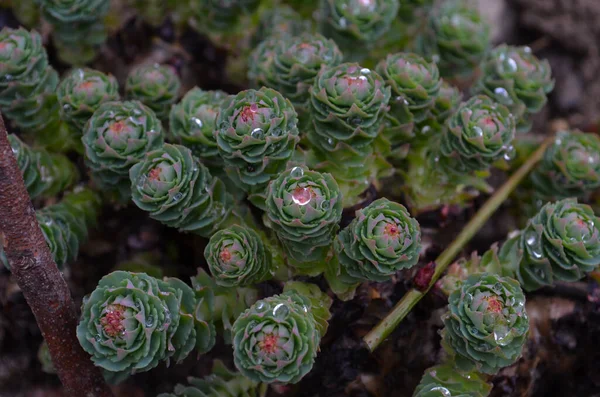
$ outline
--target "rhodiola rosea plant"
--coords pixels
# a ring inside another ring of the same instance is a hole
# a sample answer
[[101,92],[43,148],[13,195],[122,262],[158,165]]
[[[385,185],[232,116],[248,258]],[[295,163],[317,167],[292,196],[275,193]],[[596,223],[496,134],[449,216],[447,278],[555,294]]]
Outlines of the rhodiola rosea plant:
[[[12,0],[12,11],[24,26],[3,27],[0,33],[0,108],[10,134],[0,127],[0,201],[0,239],[1,283],[17,281],[19,288],[7,288],[7,302],[20,290],[32,307],[44,338],[44,369],[53,368],[70,394],[109,396],[108,382],[115,394],[174,396],[288,396],[337,395],[460,396],[517,395],[517,385],[549,378],[538,366],[537,350],[551,357],[538,336],[542,297],[569,288],[595,297],[600,263],[600,224],[593,203],[600,185],[600,138],[579,124],[544,134],[538,125],[555,85],[550,63],[538,48],[493,42],[490,21],[470,0],[322,0],[308,1],[250,0],[159,2],[84,0],[53,1],[31,0],[30,10]],[[0,314],[0,350],[6,343],[4,312]],[[71,306],[67,314],[59,310],[62,301]],[[65,279],[78,308],[74,309]]]

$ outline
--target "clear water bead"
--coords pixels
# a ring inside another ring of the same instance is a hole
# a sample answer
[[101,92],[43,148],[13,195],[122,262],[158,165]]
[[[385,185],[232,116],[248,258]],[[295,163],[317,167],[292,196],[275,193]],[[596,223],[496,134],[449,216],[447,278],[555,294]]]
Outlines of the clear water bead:
[[264,131],[260,128],[256,128],[251,132],[251,136],[256,139],[263,139],[264,137]]
[[191,122],[193,126],[193,127],[198,128],[202,128],[203,126],[203,121],[195,117],[193,117],[191,118]]
[[273,315],[276,319],[283,320],[287,318],[289,314],[289,309],[286,304],[280,303],[274,307],[273,311]]
[[294,167],[293,167],[290,173],[291,176],[295,178],[299,178],[303,176],[304,174],[304,170],[300,167],[296,167],[298,166]]

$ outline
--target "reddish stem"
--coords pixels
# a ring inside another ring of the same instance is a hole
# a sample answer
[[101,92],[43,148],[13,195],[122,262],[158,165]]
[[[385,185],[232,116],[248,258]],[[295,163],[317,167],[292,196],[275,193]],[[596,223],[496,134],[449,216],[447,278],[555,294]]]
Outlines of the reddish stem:
[[7,138],[7,132],[0,114],[0,228],[5,252],[12,269],[12,273],[33,313],[51,354],[53,364],[64,387],[65,396],[76,396],[106,397],[114,396],[104,381],[99,368],[95,367],[88,356],[81,347],[76,337],[77,312],[68,287],[54,261],[37,222],[34,209],[25,187],[22,176]]

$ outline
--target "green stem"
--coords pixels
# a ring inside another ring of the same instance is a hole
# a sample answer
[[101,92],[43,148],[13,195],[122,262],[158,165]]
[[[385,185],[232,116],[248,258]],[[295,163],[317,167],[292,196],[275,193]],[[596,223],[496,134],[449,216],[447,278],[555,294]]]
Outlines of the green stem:
[[495,192],[455,239],[439,256],[435,262],[435,270],[427,287],[422,291],[414,288],[404,295],[389,314],[368,333],[363,339],[369,349],[373,351],[380,345],[408,314],[417,303],[421,300],[437,281],[456,256],[514,190],[539,161],[542,157],[547,146],[554,142],[554,137],[549,137],[543,143],[513,175],[508,179],[502,187]]

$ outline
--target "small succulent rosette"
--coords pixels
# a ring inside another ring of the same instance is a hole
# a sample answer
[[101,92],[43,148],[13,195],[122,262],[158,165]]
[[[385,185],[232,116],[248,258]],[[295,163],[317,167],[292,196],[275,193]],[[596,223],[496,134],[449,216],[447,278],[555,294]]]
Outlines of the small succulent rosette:
[[419,224],[402,205],[382,198],[357,211],[355,219],[339,233],[335,241],[335,247],[340,263],[340,273],[337,277],[347,283],[359,283],[363,281],[374,281],[381,282],[386,281],[399,270],[411,268],[418,262],[421,249],[421,233]]
[[206,167],[200,163],[198,159],[193,156],[191,150],[186,147],[178,145],[165,144],[159,149],[148,152],[140,162],[131,167],[129,174],[133,202],[141,209],[149,213],[150,217],[168,226],[195,233],[205,237],[209,237],[232,219],[233,198],[226,190],[222,181],[212,176]]
[[303,33],[311,30],[310,21],[303,19],[301,15],[291,7],[287,5],[276,5],[261,12],[258,26],[252,39],[253,49],[261,42],[266,39],[271,37],[281,39],[288,36],[297,36]]
[[268,224],[275,232],[288,254],[289,263],[298,273],[313,275],[321,273],[324,269],[325,260],[330,253],[334,236],[339,228],[342,212],[342,197],[335,179],[329,174],[324,174],[301,167],[294,167],[284,172],[269,184],[266,201],[266,217]]
[[472,88],[473,92],[487,95],[503,105],[507,106],[516,119],[519,132],[527,132],[531,127],[530,116],[540,111],[545,105],[547,101],[547,95],[554,89],[554,82],[552,78],[550,65],[547,60],[540,60],[534,55],[529,47],[517,47],[503,44],[495,48],[487,55],[483,64],[481,77]]
[[96,70],[85,68],[77,68],[70,71],[62,80],[58,86],[57,91],[57,96],[60,107],[60,114],[62,119],[68,123],[75,133],[82,134],[87,122],[100,105],[106,102],[119,100],[119,86],[115,77]]
[[[323,326],[330,316],[329,311],[331,300],[316,287],[295,283],[282,294],[273,296],[260,300],[240,315],[233,325],[234,362],[239,371],[248,378],[257,382],[272,383],[297,383],[312,369],[319,347],[320,341],[326,330]],[[320,320],[312,313],[320,313]]]
[[228,174],[233,181],[248,191],[262,191],[269,182],[285,170],[299,140],[298,119],[297,114],[291,102],[275,90],[263,87],[259,90],[245,90],[229,98],[224,104],[217,118],[217,129],[215,133],[219,152],[227,167]]
[[486,382],[484,377],[476,372],[463,373],[454,366],[454,363],[451,362],[429,368],[425,372],[419,384],[413,393],[413,397],[487,397],[491,391],[492,385]]
[[482,16],[476,7],[463,0],[451,0],[444,3],[429,14],[429,21],[426,27],[416,40],[415,47],[416,52],[437,63],[441,76],[445,78],[462,80],[471,78],[478,69],[485,57],[489,52],[491,44],[490,31],[490,25]]
[[495,374],[502,368],[513,364],[520,357],[529,329],[529,321],[525,308],[525,297],[517,280],[488,273],[479,273],[470,276],[465,280],[460,289],[450,294],[447,314],[443,318],[445,327],[442,331],[442,345],[453,357],[458,368],[463,371],[475,370],[488,374]]
[[600,138],[596,134],[577,131],[561,131],[556,136],[555,142],[547,148],[541,160],[532,173],[530,178],[532,186],[535,190],[535,195],[546,199],[555,198],[559,199],[573,197],[583,197],[600,187]]
[[82,140],[85,148],[85,162],[91,172],[92,179],[103,189],[118,191],[121,201],[129,197],[129,171],[131,167],[143,159],[147,152],[161,147],[164,141],[164,137],[161,123],[152,110],[138,101],[111,101],[102,104],[87,122]]
[[142,273],[135,273],[116,271],[102,278],[97,287],[84,301],[82,308],[82,316],[77,329],[77,336],[82,347],[90,354],[95,365],[114,373],[133,373],[147,371],[155,367],[161,362],[172,358],[177,361],[183,360],[197,344],[197,340],[211,340],[214,344],[214,329],[202,319],[194,316],[194,295],[190,287],[179,280],[173,279],[159,280]]
[[188,377],[188,385],[177,384],[174,389],[173,393],[163,393],[158,395],[158,397],[263,397],[267,391],[267,385],[252,380],[244,376],[240,373],[229,370],[221,360],[214,360],[212,373],[202,379],[193,377]]
[[388,125],[384,132],[394,146],[405,143],[413,136],[414,124],[422,122],[429,117],[441,87],[441,81],[437,66],[418,55],[411,53],[397,53],[389,55],[377,65],[377,71],[391,88],[392,93],[390,103],[390,110],[387,116]]
[[250,286],[272,277],[272,268],[271,253],[267,251],[260,235],[253,230],[245,226],[233,225],[214,234],[210,239],[205,249],[204,254],[210,271],[218,285],[228,287]]
[[368,55],[368,50],[374,46],[378,39],[382,37],[390,28],[396,16],[399,6],[399,0],[321,0],[320,4],[321,12],[320,30],[327,37],[334,39],[340,46],[347,60],[358,61]]
[[231,34],[238,31],[240,27],[239,23],[242,17],[253,14],[258,8],[260,4],[260,0],[230,0],[226,1],[220,0],[191,0],[190,4],[193,14],[195,27],[200,30],[207,33],[212,34],[220,33],[221,34]]
[[131,70],[127,78],[125,88],[125,96],[131,100],[138,100],[153,110],[159,119],[167,121],[169,116],[170,108],[178,99],[181,86],[181,82],[174,68],[168,65],[150,64],[136,67]]

